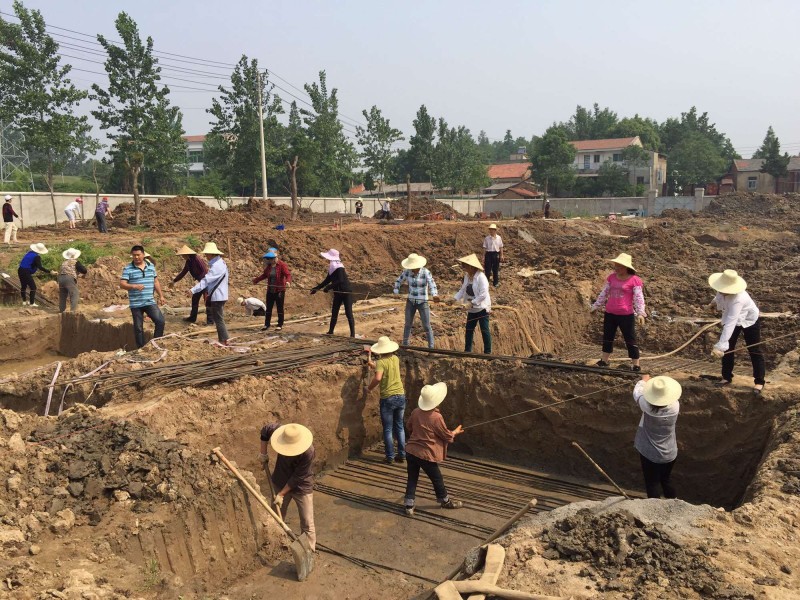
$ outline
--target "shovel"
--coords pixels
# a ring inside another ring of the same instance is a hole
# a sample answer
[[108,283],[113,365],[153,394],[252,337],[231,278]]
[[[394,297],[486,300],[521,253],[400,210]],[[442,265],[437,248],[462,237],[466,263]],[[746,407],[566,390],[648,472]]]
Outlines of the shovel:
[[[313,569],[314,563],[313,554],[306,534],[304,533],[298,536],[288,527],[279,514],[275,512],[263,496],[245,480],[236,468],[226,458],[222,453],[219,447],[212,449],[212,451],[278,523],[291,540],[290,549],[294,559],[297,575],[300,582],[305,581]],[[271,479],[268,477],[273,494]]]

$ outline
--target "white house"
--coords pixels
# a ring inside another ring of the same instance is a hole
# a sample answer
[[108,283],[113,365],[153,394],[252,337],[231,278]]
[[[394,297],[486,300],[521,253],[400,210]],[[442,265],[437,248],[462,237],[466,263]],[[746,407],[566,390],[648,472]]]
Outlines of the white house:
[[187,153],[188,173],[191,175],[203,175],[205,171],[204,166],[204,158],[203,153],[206,136],[203,135],[182,136],[187,144]]
[[[623,158],[623,151],[630,146],[643,146],[638,136],[633,137],[575,141],[569,142],[576,148],[576,154],[573,166],[577,172],[579,177],[597,177],[602,164],[609,162],[627,167]],[[630,184],[646,185],[650,189],[661,190],[666,182],[666,157],[656,152],[647,150],[648,157],[647,164],[630,169]]]

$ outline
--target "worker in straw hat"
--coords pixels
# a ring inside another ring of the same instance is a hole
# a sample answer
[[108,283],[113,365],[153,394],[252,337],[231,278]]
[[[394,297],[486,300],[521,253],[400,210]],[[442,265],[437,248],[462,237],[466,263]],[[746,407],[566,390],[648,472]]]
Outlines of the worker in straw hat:
[[473,339],[476,326],[479,324],[483,341],[483,349],[485,354],[491,354],[492,341],[489,323],[489,315],[491,311],[491,298],[489,292],[489,282],[483,271],[483,267],[474,253],[457,259],[465,273],[461,288],[453,297],[457,302],[461,302],[467,311],[467,315],[465,335],[465,352],[472,352]]
[[413,410],[407,424],[408,441],[406,445],[407,459],[407,483],[404,501],[406,516],[413,516],[415,505],[415,495],[420,469],[430,478],[436,497],[442,508],[455,509],[462,507],[462,502],[450,497],[445,486],[439,464],[445,460],[447,447],[463,430],[460,424],[453,431],[447,428],[443,417],[437,408],[443,401],[447,393],[447,385],[442,382],[426,385],[422,388],[418,401],[418,407]]
[[309,292],[313,295],[321,289],[325,292],[333,291],[332,307],[328,335],[333,335],[341,306],[343,305],[350,329],[350,337],[355,337],[355,325],[352,307],[353,303],[353,295],[352,288],[338,250],[331,249],[319,255],[329,261],[327,277]]
[[300,520],[301,532],[306,534],[312,551],[315,550],[316,539],[313,508],[313,492],[314,480],[312,466],[315,455],[312,432],[303,425],[292,423],[284,425],[274,423],[263,426],[260,435],[260,461],[264,467],[268,467],[268,445],[278,454],[271,478],[276,493],[273,501],[285,520],[290,501],[294,500],[298,508]]
[[[192,249],[185,244],[175,253],[185,259],[184,265],[180,273],[170,282],[169,287],[174,288],[175,284],[185,277],[188,273],[195,282],[199,282],[205,277],[208,272],[208,266],[200,256]],[[207,290],[202,290],[192,295],[191,302],[191,311],[189,316],[184,318],[184,322],[195,323],[198,315],[200,299],[207,296]],[[206,324],[209,325],[215,324],[209,312],[206,312]]]
[[71,311],[75,312],[79,303],[80,297],[77,281],[78,275],[85,276],[88,272],[85,266],[78,261],[81,254],[80,250],[73,248],[69,248],[61,253],[64,260],[61,265],[58,272],[59,300],[59,311],[62,313],[66,311],[66,302],[69,297],[70,303]]
[[77,197],[74,201],[70,203],[65,207],[64,212],[69,222],[69,229],[76,229],[76,219],[81,218],[81,209],[83,202],[83,198]]
[[7,194],[5,197],[2,211],[4,226],[4,244],[17,243],[17,234],[18,228],[14,221],[15,216],[19,220],[19,215],[14,211],[12,203],[12,196]]
[[676,492],[670,481],[671,472],[677,456],[676,425],[680,409],[679,399],[682,392],[681,385],[675,379],[665,376],[651,377],[644,374],[641,380],[634,386],[633,397],[642,413],[636,434],[634,445],[639,453],[648,498],[661,498],[660,487],[665,498],[676,498]]
[[208,263],[208,270],[206,274],[187,294],[193,295],[205,291],[207,294],[206,311],[216,327],[219,343],[227,346],[229,337],[224,319],[224,306],[228,299],[229,286],[227,265],[222,258],[222,253],[214,242],[207,242],[202,251]]
[[421,322],[426,334],[429,348],[434,348],[434,336],[430,321],[430,315],[429,298],[432,297],[437,304],[440,300],[437,287],[431,272],[426,268],[427,259],[415,253],[412,253],[400,263],[404,270],[394,283],[393,293],[398,295],[404,280],[408,283],[408,294],[405,311],[405,321],[403,337],[403,345],[408,345],[412,329],[415,312],[419,312]]
[[[399,359],[395,353],[399,348],[398,344],[386,336],[381,336],[376,344],[370,347],[371,352],[377,356],[376,362],[370,361],[369,366],[375,369],[375,374],[369,385],[365,384],[367,394],[375,387],[380,386],[380,401],[379,406],[382,425],[385,449],[385,463],[390,464],[394,462],[403,463],[406,455],[405,446],[405,433],[403,423],[404,412],[406,407],[406,397],[400,372]],[[397,455],[395,451],[393,436],[397,443]]]
[[724,386],[732,383],[734,363],[734,351],[739,335],[743,334],[750,356],[753,369],[754,385],[753,392],[761,395],[765,382],[765,362],[760,337],[761,326],[759,309],[746,290],[747,282],[734,270],[725,270],[721,272],[712,274],[708,279],[708,283],[717,293],[711,305],[722,311],[722,329],[719,340],[712,349],[712,353],[715,357],[722,358],[722,380],[718,385]]
[[164,317],[155,300],[155,294],[158,294],[159,304],[164,304],[164,298],[154,265],[146,261],[144,248],[140,245],[136,245],[131,248],[131,255],[132,261],[124,267],[120,281],[120,288],[128,292],[129,306],[132,316],[135,341],[137,348],[141,348],[144,344],[144,318],[145,314],[152,320],[155,326],[153,337],[158,338],[163,336],[165,321]]
[[[19,278],[21,288],[22,304],[24,306],[28,305],[34,307],[38,307],[35,301],[37,287],[33,276],[36,272],[45,270],[41,261],[41,256],[48,253],[48,250],[43,243],[36,243],[29,246],[30,250],[25,254],[19,264],[17,273]],[[26,290],[29,290],[29,296],[26,298]]]
[[640,363],[640,353],[636,337],[636,325],[643,326],[646,315],[642,281],[637,275],[632,263],[632,257],[628,254],[622,253],[613,259],[608,259],[614,264],[614,272],[607,277],[605,284],[597,298],[590,308],[591,313],[605,306],[603,328],[602,355],[596,366],[608,367],[618,327],[622,333],[632,365],[632,370],[637,372],[641,370]]
[[500,263],[503,262],[503,242],[501,237],[497,232],[497,225],[493,223],[489,225],[489,233],[484,239],[483,245],[484,251],[484,267],[488,277],[490,273],[493,278],[493,284],[495,288],[499,286],[499,271]]

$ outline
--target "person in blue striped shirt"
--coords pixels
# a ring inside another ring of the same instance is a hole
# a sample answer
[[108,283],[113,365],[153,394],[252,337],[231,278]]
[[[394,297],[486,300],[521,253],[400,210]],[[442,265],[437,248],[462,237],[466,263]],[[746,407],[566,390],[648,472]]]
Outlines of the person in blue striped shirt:
[[430,320],[429,296],[436,302],[440,301],[436,284],[432,275],[425,267],[427,260],[423,257],[413,253],[400,263],[404,270],[394,284],[394,294],[398,294],[403,281],[407,281],[409,290],[405,310],[405,322],[403,340],[403,345],[408,345],[412,329],[415,312],[419,312],[421,322],[425,330],[429,348],[434,348],[434,336]]
[[164,297],[157,276],[155,267],[152,263],[145,261],[145,250],[140,244],[132,247],[131,252],[132,262],[123,269],[120,284],[120,288],[128,291],[129,305],[133,319],[134,334],[137,348],[141,348],[145,344],[143,325],[144,317],[146,313],[154,323],[155,327],[153,337],[158,338],[163,336],[165,321],[164,317],[154,297],[157,293],[160,304],[164,304]]

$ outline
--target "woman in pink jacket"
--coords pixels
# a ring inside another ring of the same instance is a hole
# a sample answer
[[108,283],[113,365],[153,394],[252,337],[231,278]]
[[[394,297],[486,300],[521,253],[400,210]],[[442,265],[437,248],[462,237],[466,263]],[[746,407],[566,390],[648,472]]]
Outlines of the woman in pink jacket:
[[602,358],[595,365],[605,367],[609,366],[609,359],[612,352],[617,329],[621,330],[627,348],[628,354],[632,361],[632,371],[640,371],[640,354],[636,339],[636,324],[643,326],[646,315],[642,281],[636,274],[630,255],[622,253],[614,259],[610,259],[616,270],[606,278],[606,282],[597,299],[591,307],[592,312],[605,306],[602,349]]

